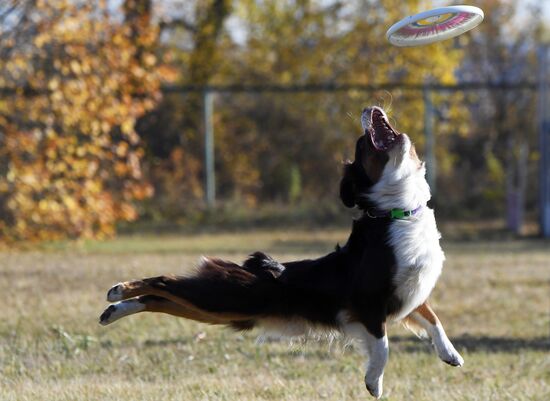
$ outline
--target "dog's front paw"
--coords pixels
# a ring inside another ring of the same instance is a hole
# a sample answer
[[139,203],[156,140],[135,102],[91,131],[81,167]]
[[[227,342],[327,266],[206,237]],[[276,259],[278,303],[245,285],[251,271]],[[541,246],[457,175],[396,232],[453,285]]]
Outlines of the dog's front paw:
[[444,362],[452,366],[459,367],[464,364],[464,360],[460,354],[456,350],[450,341],[449,341],[436,347],[437,352],[440,359]]
[[449,339],[445,335],[441,335],[433,338],[433,344],[438,355],[441,360],[446,363],[452,366],[460,367],[464,364],[464,360],[455,348]]
[[459,367],[463,366],[464,362],[464,360],[460,354],[455,350],[453,351],[455,352],[449,353],[450,354],[444,356],[440,356],[443,362],[455,367]]
[[383,375],[376,377],[372,378],[367,375],[366,377],[365,375],[365,384],[368,391],[371,395],[377,399],[381,397],[383,390]]

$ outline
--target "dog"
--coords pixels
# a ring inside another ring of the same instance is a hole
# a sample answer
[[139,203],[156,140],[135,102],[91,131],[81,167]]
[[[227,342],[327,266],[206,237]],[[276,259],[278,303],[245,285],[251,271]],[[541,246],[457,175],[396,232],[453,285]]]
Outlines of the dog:
[[437,229],[433,210],[426,206],[431,192],[425,178],[425,165],[419,159],[408,135],[396,131],[390,124],[386,114],[380,107],[370,107],[363,110],[361,121],[364,133],[357,139],[354,162],[346,162],[340,186],[340,197],[346,207],[361,209],[361,217],[353,221],[351,233],[345,245],[318,259],[294,261],[281,263],[261,252],[253,253],[242,265],[216,258],[204,257],[193,274],[186,276],[162,276],[120,283],[108,290],[107,300],[114,303],[107,307],[100,318],[100,323],[106,325],[126,316],[141,312],[159,312],[207,323],[227,325],[239,330],[277,326],[284,332],[288,327],[297,328],[313,327],[339,331],[358,340],[368,356],[365,378],[366,389],[377,399],[382,393],[384,368],[388,358],[387,322],[400,322],[417,334],[430,336],[439,358],[453,366],[462,366],[464,361],[447,337],[443,327],[427,300],[440,275],[445,257],[439,243],[440,235]]

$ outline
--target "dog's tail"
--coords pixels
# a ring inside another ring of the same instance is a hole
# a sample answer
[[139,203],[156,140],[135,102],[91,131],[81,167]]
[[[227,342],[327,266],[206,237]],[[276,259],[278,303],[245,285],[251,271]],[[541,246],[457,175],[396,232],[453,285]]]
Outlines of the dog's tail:
[[258,318],[266,316],[274,303],[283,296],[282,283],[277,279],[284,271],[285,267],[268,256],[260,252],[255,252],[241,265],[216,258],[203,257],[194,274],[186,277],[176,276],[161,276],[117,284],[108,291],[107,300],[111,302],[120,301],[109,306],[100,317],[100,323],[105,325],[131,314],[145,311],[166,313],[190,319],[213,324],[226,324],[241,330],[253,328]]
[[174,292],[216,319],[209,323],[227,323],[236,328],[243,329],[253,328],[256,319],[266,315],[276,301],[281,298],[282,285],[277,279],[284,270],[284,266],[263,253],[257,252],[252,255],[241,265],[215,258],[203,258],[196,272],[193,276],[176,281]]

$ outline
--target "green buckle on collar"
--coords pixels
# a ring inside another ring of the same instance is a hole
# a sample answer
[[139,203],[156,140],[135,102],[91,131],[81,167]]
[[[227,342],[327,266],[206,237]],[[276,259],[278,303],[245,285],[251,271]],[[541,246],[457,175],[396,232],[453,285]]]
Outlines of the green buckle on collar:
[[411,215],[411,213],[410,211],[406,211],[402,209],[391,209],[390,213],[390,217],[394,219],[402,219]]

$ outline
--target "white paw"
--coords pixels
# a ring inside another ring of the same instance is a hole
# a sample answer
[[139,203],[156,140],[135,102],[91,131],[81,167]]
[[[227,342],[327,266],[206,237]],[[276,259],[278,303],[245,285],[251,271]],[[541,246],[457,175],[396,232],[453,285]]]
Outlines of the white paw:
[[102,325],[106,325],[110,324],[119,319],[126,316],[143,311],[145,309],[145,305],[136,300],[132,299],[116,303],[109,306],[103,312],[100,317],[99,323]]
[[117,308],[115,304],[108,306],[103,312],[100,317],[99,322],[102,325],[107,325],[113,322],[119,318],[116,318],[116,310]]
[[108,291],[107,296],[107,301],[110,302],[114,302],[119,301],[123,299],[123,285],[124,284],[120,283],[116,285],[115,285]]
[[377,399],[381,397],[383,390],[383,375],[376,377],[371,378],[368,374],[365,377],[365,384],[367,389],[371,395]]
[[460,354],[455,350],[452,350],[455,352],[451,352],[444,355],[440,355],[440,358],[446,363],[452,366],[459,367],[463,366],[464,362],[464,360]]
[[448,364],[452,366],[460,367],[464,364],[464,360],[460,354],[456,350],[452,344],[449,342],[444,346],[440,347],[436,347],[439,356],[441,360]]

